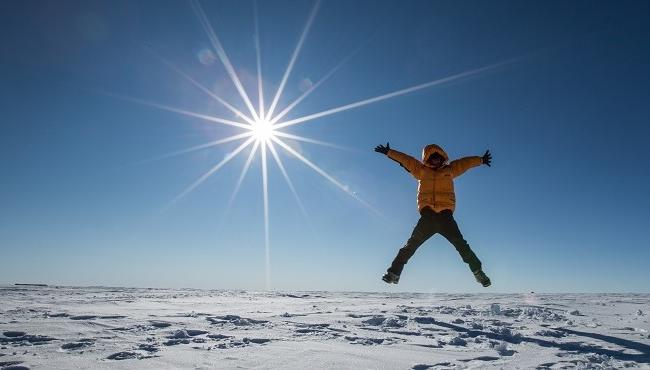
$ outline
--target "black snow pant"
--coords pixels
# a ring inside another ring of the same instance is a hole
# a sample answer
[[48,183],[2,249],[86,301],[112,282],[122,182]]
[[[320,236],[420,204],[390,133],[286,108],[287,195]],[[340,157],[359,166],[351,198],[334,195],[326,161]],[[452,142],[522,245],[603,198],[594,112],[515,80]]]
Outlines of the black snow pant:
[[421,216],[413,231],[411,236],[403,247],[399,251],[388,271],[400,275],[405,265],[417,250],[419,246],[432,236],[439,233],[447,239],[458,251],[464,262],[468,264],[471,271],[473,272],[481,269],[481,262],[474,253],[467,242],[463,237],[454,218],[451,210],[444,210],[440,212],[436,212],[426,206],[421,212]]

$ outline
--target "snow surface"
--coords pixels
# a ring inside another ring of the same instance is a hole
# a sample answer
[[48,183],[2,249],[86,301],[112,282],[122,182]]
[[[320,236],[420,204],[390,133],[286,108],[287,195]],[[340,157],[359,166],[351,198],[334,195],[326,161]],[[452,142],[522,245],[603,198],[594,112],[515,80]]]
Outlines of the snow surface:
[[650,294],[408,294],[313,292],[262,292],[180,289],[147,289],[133,288],[0,286],[0,369],[93,368],[176,368],[361,369],[535,368],[540,369],[575,368],[593,369],[630,368],[650,368]]

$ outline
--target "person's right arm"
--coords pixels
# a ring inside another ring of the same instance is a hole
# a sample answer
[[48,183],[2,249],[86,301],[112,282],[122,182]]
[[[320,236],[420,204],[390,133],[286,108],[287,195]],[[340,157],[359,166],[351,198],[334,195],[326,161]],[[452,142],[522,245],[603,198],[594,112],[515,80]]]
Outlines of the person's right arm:
[[387,155],[391,159],[397,162],[410,173],[416,178],[418,178],[420,170],[423,165],[420,161],[415,158],[411,156],[396,150],[390,148],[389,144],[388,142],[386,146],[380,145],[375,148],[375,151]]
[[423,165],[420,161],[415,158],[411,156],[396,150],[390,149],[387,154],[388,157],[397,162],[410,173],[416,178],[418,178],[420,170]]

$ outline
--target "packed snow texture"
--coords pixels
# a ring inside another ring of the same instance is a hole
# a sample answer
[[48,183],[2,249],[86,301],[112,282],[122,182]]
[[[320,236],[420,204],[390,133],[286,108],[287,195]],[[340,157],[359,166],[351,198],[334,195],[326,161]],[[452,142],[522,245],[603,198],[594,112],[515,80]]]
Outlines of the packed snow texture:
[[0,286],[0,369],[85,368],[163,368],[224,369],[245,368],[268,369],[435,369],[490,368],[584,369],[650,368],[650,343],[649,330],[650,294],[419,294],[296,292],[264,292],[81,287],[54,287]]

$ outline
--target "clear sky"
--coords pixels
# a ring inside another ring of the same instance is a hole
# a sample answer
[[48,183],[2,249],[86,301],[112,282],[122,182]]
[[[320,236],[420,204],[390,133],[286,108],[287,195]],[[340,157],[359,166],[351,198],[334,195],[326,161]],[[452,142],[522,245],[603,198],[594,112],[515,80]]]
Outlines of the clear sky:
[[[305,210],[300,208],[273,157],[268,153],[269,254],[265,240],[262,158],[258,150],[229,210],[227,206],[250,151],[250,146],[183,197],[176,197],[245,141],[241,140],[150,162],[156,157],[244,132],[240,128],[175,113],[119,97],[129,97],[229,120],[242,120],[186,78],[192,79],[248,115],[247,109],[189,1],[0,1],[0,283],[39,282],[50,284],[265,289],[268,270],[272,289],[450,292],[483,292],[451,245],[438,234],[422,246],[405,269],[399,286],[385,286],[380,277],[417,222],[416,182],[395,163],[371,149],[389,140],[392,147],[419,157],[424,144],[439,143],[453,158],[493,151],[493,166],[474,168],[456,180],[456,220],[493,281],[493,292],[649,292],[650,163],[649,159],[650,3],[642,1],[366,1],[328,0],[320,3],[277,104],[277,114],[341,62],[346,61],[280,122],[502,62],[508,63],[442,84],[286,127],[284,132],[333,143],[343,149],[283,138],[288,145],[339,182],[352,196],[276,144],[276,148]],[[258,107],[256,41],[259,46],[266,109],[271,103],[314,6],[312,2],[263,0],[258,3],[259,38],[255,37],[254,1],[207,1],[199,3],[254,106]]]

